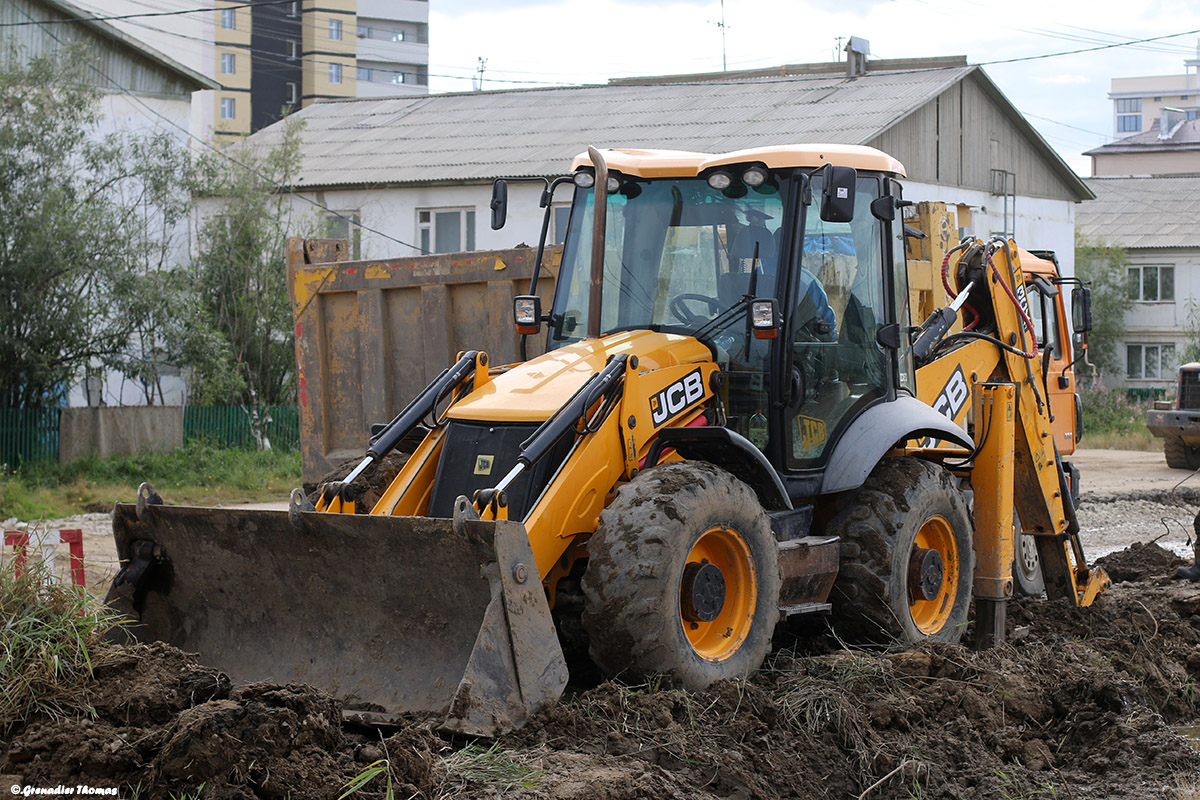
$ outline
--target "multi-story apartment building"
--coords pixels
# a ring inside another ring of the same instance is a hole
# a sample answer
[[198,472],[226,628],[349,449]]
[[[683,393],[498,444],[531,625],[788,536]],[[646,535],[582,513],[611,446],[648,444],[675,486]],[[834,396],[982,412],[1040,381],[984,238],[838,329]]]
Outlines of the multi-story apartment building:
[[1197,58],[1185,59],[1185,73],[1181,75],[1112,78],[1109,98],[1113,104],[1113,128],[1115,137],[1120,138],[1149,131],[1156,120],[1160,119],[1164,108],[1177,109],[1185,119],[1196,119],[1200,114],[1200,44],[1197,45]]
[[428,93],[428,1],[424,0],[268,0],[247,6],[243,0],[215,0],[213,70],[223,87],[215,93],[213,131],[218,139],[245,135],[269,125],[288,112],[321,100],[360,97],[402,96]]

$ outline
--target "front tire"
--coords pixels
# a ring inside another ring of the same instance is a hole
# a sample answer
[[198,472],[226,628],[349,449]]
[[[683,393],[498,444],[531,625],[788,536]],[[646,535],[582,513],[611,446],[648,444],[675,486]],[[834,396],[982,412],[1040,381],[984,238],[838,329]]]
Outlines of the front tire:
[[616,498],[601,514],[598,527],[588,543],[589,561],[582,583],[586,601],[582,621],[588,635],[590,656],[605,674],[639,681],[655,674],[672,674],[686,689],[699,690],[722,678],[743,677],[760,666],[769,649],[777,619],[780,585],[777,548],[767,517],[754,491],[725,471],[705,462],[675,462],[648,470],[618,490]]
[[1164,453],[1167,464],[1171,468],[1193,470],[1200,468],[1200,449],[1189,446],[1178,436],[1166,436],[1164,440]]
[[930,640],[956,643],[965,631],[971,598],[974,568],[971,518],[965,498],[951,473],[936,464],[909,457],[887,458],[877,465],[863,485],[844,499],[825,532],[842,537],[841,565],[832,595],[835,628],[851,641],[916,643]]

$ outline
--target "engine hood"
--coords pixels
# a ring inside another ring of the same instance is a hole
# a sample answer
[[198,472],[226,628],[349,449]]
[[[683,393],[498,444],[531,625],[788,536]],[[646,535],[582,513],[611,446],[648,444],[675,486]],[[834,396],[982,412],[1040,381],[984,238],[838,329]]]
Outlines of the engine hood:
[[617,333],[598,339],[586,340],[556,349],[495,375],[491,381],[454,405],[447,415],[450,419],[486,422],[542,422],[564,405],[591,375],[602,369],[610,356],[624,353],[638,357],[638,372],[647,372],[670,366],[708,362],[713,356],[708,348],[690,336],[637,330]]

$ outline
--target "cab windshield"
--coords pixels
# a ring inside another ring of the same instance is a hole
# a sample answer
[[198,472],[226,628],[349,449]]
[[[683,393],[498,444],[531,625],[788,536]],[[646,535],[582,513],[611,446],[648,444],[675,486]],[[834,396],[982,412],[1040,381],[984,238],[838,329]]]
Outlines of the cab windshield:
[[[705,338],[719,337],[722,330],[744,324],[745,314],[726,313],[744,309],[747,296],[774,296],[778,247],[783,210],[778,186],[772,183],[748,190],[739,198],[711,188],[704,179],[651,180],[626,178],[620,190],[608,197],[600,335],[625,329],[644,328],[690,334],[703,331]],[[559,280],[568,284],[557,292],[551,323],[550,347],[579,341],[586,336],[592,241],[593,191],[577,189]],[[725,314],[715,326],[712,320]]]

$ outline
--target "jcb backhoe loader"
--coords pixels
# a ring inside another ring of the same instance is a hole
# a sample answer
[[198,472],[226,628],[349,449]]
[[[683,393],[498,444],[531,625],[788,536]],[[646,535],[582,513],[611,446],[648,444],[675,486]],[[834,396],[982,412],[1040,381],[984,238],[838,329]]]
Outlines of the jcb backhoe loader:
[[[1047,594],[1086,606],[1107,583],[1101,570],[1089,570],[1079,544],[1070,491],[1077,486],[1054,448],[1047,358],[1066,343],[1037,337],[1019,254],[1012,242],[964,240],[943,263],[950,305],[910,328],[900,163],[874,148],[800,144],[724,154],[589,149],[553,187],[574,182],[574,198],[557,287],[548,313],[536,295],[515,298],[516,325],[527,336],[548,328],[546,354],[520,363],[494,366],[483,351],[465,352],[369,442],[364,460],[343,480],[324,485],[314,506],[297,490],[289,513],[170,507],[145,485],[135,505],[118,504],[113,527],[123,563],[109,599],[137,620],[133,635],[176,643],[239,680],[303,681],[325,687],[365,720],[420,713],[450,730],[490,735],[518,725],[561,694],[569,678],[560,640],[572,646],[581,630],[592,662],[605,674],[633,679],[666,672],[691,689],[758,668],[782,619],[827,612],[846,635],[879,641],[959,640],[974,595],[981,643],[1003,639],[1005,600],[1013,593],[1014,506],[1024,534],[1034,537]],[[423,424],[429,432],[372,509],[359,508],[350,489],[360,474]],[[506,182],[497,181],[492,202],[494,228],[506,219]],[[1056,297],[1061,282],[1050,275],[1037,297]]]

